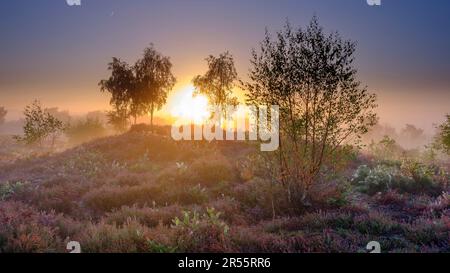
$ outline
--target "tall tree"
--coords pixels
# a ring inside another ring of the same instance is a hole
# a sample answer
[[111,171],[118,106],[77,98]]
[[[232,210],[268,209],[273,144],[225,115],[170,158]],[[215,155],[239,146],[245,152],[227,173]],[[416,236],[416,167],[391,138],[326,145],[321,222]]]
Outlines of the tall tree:
[[4,123],[5,122],[5,118],[7,114],[7,110],[3,107],[0,107],[0,125]]
[[221,54],[217,57],[211,55],[206,58],[208,69],[204,75],[197,75],[192,81],[197,93],[206,95],[208,97],[210,104],[221,108],[225,118],[227,118],[226,107],[228,105],[237,105],[237,98],[233,96],[232,89],[234,88],[237,78],[237,74],[234,63],[234,59],[228,51]]
[[169,57],[164,56],[160,53],[156,51],[152,44],[147,48],[144,51],[143,57],[137,61],[134,67],[136,82],[136,110],[140,113],[150,113],[151,121],[151,128],[153,128],[153,118],[155,110],[160,110],[162,106],[166,103],[168,93],[172,90],[176,82],[176,79],[171,72],[172,64]]
[[294,193],[304,201],[312,184],[317,181],[326,163],[330,168],[337,152],[342,150],[345,144],[357,139],[376,123],[375,107],[376,97],[367,91],[356,78],[357,72],[354,63],[355,42],[341,39],[338,33],[326,34],[315,16],[306,29],[293,29],[289,23],[273,38],[266,30],[266,38],[262,41],[260,51],[253,50],[251,63],[252,67],[249,74],[249,81],[242,84],[247,93],[247,103],[255,105],[280,105],[280,140],[279,161],[283,183],[287,184],[289,193]]

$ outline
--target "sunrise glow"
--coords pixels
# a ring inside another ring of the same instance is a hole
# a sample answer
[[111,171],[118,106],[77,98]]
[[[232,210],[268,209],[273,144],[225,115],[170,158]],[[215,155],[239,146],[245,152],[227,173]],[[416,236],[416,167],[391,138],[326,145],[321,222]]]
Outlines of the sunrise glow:
[[176,118],[180,118],[184,121],[188,122],[192,122],[198,124],[203,123],[210,115],[208,108],[208,100],[205,96],[201,95],[194,95],[195,88],[191,85],[189,85],[176,92],[169,102],[169,112],[172,116]]

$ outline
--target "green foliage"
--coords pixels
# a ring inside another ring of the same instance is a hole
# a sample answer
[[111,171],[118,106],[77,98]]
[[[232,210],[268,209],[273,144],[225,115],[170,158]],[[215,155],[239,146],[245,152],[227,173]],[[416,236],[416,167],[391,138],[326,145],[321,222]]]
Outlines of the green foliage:
[[211,55],[206,59],[208,66],[208,70],[203,76],[199,75],[195,77],[192,81],[196,89],[196,94],[203,94],[207,96],[211,105],[220,107],[226,119],[227,116],[226,109],[226,105],[237,105],[237,98],[233,96],[233,88],[237,79],[237,74],[232,56],[229,52],[225,52],[216,57]]
[[210,225],[218,227],[224,231],[222,232],[226,235],[228,233],[229,227],[220,219],[221,213],[215,210],[215,208],[207,208],[206,213],[200,214],[196,211],[191,212],[189,211],[184,211],[181,219],[176,216],[173,220],[173,227],[178,228],[185,229],[193,231],[197,230],[202,222],[205,222]]
[[3,183],[0,183],[0,201],[3,201],[7,199],[11,196],[15,194],[17,192],[22,190],[27,186],[29,185],[29,182],[25,181],[26,182],[19,181],[13,182],[7,181]]
[[377,166],[373,169],[369,169],[366,165],[361,165],[357,170],[354,175],[353,180],[362,192],[370,194],[374,194],[378,192],[382,192],[386,191],[390,188],[393,178],[393,172],[392,168],[381,165]]
[[446,186],[440,182],[434,173],[432,168],[418,162],[411,160],[404,160],[401,165],[401,166],[381,164],[371,168],[365,165],[360,165],[354,174],[352,181],[360,191],[371,195],[381,192],[386,192],[392,189],[401,192],[420,194],[427,194],[435,196],[439,195]]
[[30,105],[26,106],[24,113],[25,117],[24,133],[24,137],[16,136],[16,140],[24,142],[28,144],[33,144],[37,143],[41,146],[43,145],[43,141],[48,137],[52,138],[51,139],[52,148],[57,136],[63,129],[63,123],[49,113],[41,106],[40,102],[36,100]]
[[181,251],[204,252],[222,252],[227,250],[227,239],[229,231],[228,225],[220,219],[221,213],[216,211],[214,208],[207,208],[206,213],[200,214],[194,210],[193,212],[187,211],[183,212],[183,216],[181,219],[177,217],[174,218],[172,228],[176,231],[175,240],[177,245]]
[[438,138],[439,138],[439,142],[441,143],[444,150],[445,151],[450,155],[450,115],[449,113],[446,117],[446,121],[442,124],[439,126],[439,130],[440,130]]
[[153,240],[148,240],[148,242],[149,252],[154,253],[174,253],[177,251],[178,247],[174,246],[168,246],[157,242],[151,241]]
[[93,139],[102,137],[106,136],[107,132],[102,123],[99,119],[86,118],[85,120],[80,121],[73,125],[68,125],[65,130],[65,132],[68,137],[70,142],[76,144],[80,144],[80,143],[89,141]]

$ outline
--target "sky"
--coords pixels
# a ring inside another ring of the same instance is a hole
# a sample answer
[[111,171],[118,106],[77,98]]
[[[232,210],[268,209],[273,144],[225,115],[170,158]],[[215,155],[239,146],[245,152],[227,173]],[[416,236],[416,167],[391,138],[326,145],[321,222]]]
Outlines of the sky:
[[0,106],[5,106],[9,111],[8,120],[20,118],[21,108],[38,98],[46,106],[69,110],[73,115],[91,111],[108,109],[109,96],[100,92],[98,82],[108,76],[107,64],[115,56],[133,64],[140,56],[144,48],[152,42],[158,51],[170,57],[174,66],[173,71],[178,81],[173,93],[186,87],[195,75],[205,73],[206,67],[205,58],[210,54],[216,55],[227,50],[233,54],[239,76],[245,80],[249,67],[250,52],[264,37],[265,27],[271,32],[279,30],[287,20],[294,26],[305,26],[315,14],[326,31],[339,31],[344,38],[358,41],[356,64],[359,71],[359,80],[378,96],[378,112],[382,122],[397,127],[410,123],[428,130],[436,123],[442,121],[445,114],[450,112],[450,36],[448,32],[450,25],[450,0],[381,0],[381,6],[370,6],[363,0],[202,0],[81,0],[81,6],[68,6],[65,0],[2,0],[0,7]]

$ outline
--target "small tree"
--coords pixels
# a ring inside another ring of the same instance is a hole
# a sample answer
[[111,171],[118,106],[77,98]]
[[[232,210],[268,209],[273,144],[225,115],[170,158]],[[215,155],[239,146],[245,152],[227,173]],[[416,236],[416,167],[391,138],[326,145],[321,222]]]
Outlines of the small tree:
[[51,147],[53,147],[55,143],[56,138],[63,128],[63,123],[59,120],[46,111],[41,105],[39,101],[35,100],[31,105],[26,106],[24,111],[25,119],[25,124],[23,128],[24,132],[24,137],[15,136],[16,140],[24,142],[28,144],[38,144],[41,148],[43,145],[45,140],[49,138],[51,142]]
[[166,103],[168,93],[172,90],[176,82],[176,79],[171,72],[172,64],[169,57],[164,56],[154,49],[153,45],[149,45],[151,46],[145,49],[142,59],[137,61],[134,67],[136,82],[135,96],[136,98],[136,111],[141,114],[146,113],[150,113],[151,121],[151,127],[153,130],[153,118],[155,110],[160,110],[162,106]]
[[232,55],[228,52],[226,52],[221,54],[217,57],[210,55],[206,60],[208,64],[208,69],[205,74],[196,76],[192,81],[197,94],[203,94],[208,97],[210,104],[221,108],[224,118],[227,118],[226,107],[228,105],[237,105],[237,98],[233,96],[232,89],[234,88],[237,75]]
[[5,122],[5,118],[7,114],[7,110],[3,107],[0,107],[0,125],[4,123]]

